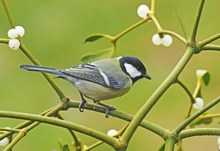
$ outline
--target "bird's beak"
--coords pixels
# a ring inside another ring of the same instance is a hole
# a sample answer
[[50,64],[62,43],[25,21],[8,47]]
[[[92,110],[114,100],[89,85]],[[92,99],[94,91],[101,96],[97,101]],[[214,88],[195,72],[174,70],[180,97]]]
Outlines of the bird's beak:
[[149,79],[150,81],[151,78],[147,73],[145,74],[143,74],[142,77],[145,78]]

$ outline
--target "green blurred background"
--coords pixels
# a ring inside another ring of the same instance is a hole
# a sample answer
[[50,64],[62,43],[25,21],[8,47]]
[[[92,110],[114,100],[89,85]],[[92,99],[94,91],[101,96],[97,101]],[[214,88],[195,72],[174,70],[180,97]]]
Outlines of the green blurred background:
[[[105,33],[114,35],[131,25],[140,20],[136,13],[138,6],[144,3],[150,6],[150,1],[140,0],[133,1],[121,0],[113,0],[109,1],[97,0],[90,1],[80,0],[8,0],[7,3],[9,7],[16,24],[25,27],[26,33],[22,40],[27,47],[43,65],[54,67],[63,68],[74,66],[82,63],[79,58],[86,53],[94,52],[111,46],[106,40],[102,40],[92,43],[84,44],[83,42],[88,35],[95,33]],[[133,114],[142,106],[149,97],[172,70],[184,52],[186,47],[176,39],[171,47],[156,46],[152,44],[151,37],[157,32],[155,27],[150,21],[134,30],[118,41],[116,56],[127,55],[131,55],[139,57],[145,64],[152,79],[151,81],[142,80],[135,84],[130,92],[122,97],[106,101],[105,103],[115,106],[121,111]],[[55,92],[47,82],[40,74],[36,73],[27,72],[18,68],[22,64],[31,64],[29,60],[19,51],[10,50],[6,44],[0,44],[0,110],[6,110],[33,113],[39,113],[57,104],[59,100]],[[163,95],[159,101],[146,118],[146,119],[169,129],[173,129],[183,120],[188,110],[190,103],[189,98],[179,86],[174,85]],[[208,87],[203,87],[202,94],[206,104],[220,94],[220,74],[219,69],[220,59],[220,52],[214,51],[207,51],[194,56],[179,78],[189,87],[191,92],[193,92],[196,84],[195,70],[200,69],[205,69],[209,71],[211,75],[211,81]],[[58,139],[62,139],[65,142],[72,142],[71,137],[67,130],[53,126],[42,124],[33,130],[23,139],[17,144],[14,150],[19,151],[50,151],[54,149],[58,149]],[[76,109],[72,109],[62,114],[65,118],[73,122],[88,126],[106,133],[110,129],[115,129],[119,130],[126,122],[120,120],[112,117],[106,119],[103,114],[87,111],[81,113]],[[198,34],[198,40],[202,40],[220,31],[219,9],[220,1],[216,0],[208,0],[205,5]],[[173,5],[172,0],[156,1],[156,16],[163,28],[177,32],[183,36]],[[158,149],[164,141],[149,131],[139,128],[133,137],[128,147],[128,151],[153,151]],[[183,149],[189,151],[217,151],[217,137],[203,137],[205,136],[187,139],[183,141]],[[184,1],[176,0],[175,2],[182,18],[187,35],[190,34],[199,0],[192,1],[188,0]],[[69,98],[79,100],[80,98],[76,90],[68,83],[57,78],[56,81]],[[1,3],[0,10],[0,38],[6,38],[10,27]],[[0,127],[12,127],[21,122],[21,120],[4,119],[0,118]],[[77,133],[80,139],[88,145],[97,141],[93,138]],[[93,150],[98,151],[109,151],[113,149],[107,145],[103,145]],[[217,105],[209,112],[214,113],[219,113],[219,107]],[[218,123],[220,119],[216,119],[210,127],[219,127]],[[219,40],[214,44],[220,44]]]

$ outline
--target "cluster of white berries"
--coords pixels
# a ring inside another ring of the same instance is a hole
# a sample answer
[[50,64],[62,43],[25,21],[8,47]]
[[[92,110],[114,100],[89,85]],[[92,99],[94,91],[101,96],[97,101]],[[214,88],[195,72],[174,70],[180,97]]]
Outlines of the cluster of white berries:
[[147,19],[149,13],[151,12],[148,6],[143,4],[139,6],[137,10],[137,12],[138,16],[144,19]]
[[[9,139],[6,137],[0,140],[0,147],[3,147],[9,144]],[[0,136],[2,136],[1,133]]]
[[193,108],[199,110],[203,108],[204,104],[204,100],[202,98],[198,97],[195,99],[195,103],[193,104]]
[[20,43],[19,39],[24,36],[25,32],[24,28],[21,26],[16,26],[16,27],[9,30],[8,33],[8,37],[10,38],[9,43],[9,47],[14,50],[16,50],[20,47]]
[[154,36],[153,34],[152,41],[155,45],[161,45],[162,43],[162,45],[167,47],[171,45],[173,41],[172,37],[169,35],[164,35],[160,36],[159,34],[155,34]]
[[[173,41],[172,37],[169,35],[162,35],[156,34],[152,37],[152,41],[155,45],[159,45],[163,44],[162,45],[167,47],[171,45]],[[151,11],[147,5],[142,4],[142,5],[139,6],[137,10],[137,12],[138,16],[144,19],[147,19],[148,15]]]

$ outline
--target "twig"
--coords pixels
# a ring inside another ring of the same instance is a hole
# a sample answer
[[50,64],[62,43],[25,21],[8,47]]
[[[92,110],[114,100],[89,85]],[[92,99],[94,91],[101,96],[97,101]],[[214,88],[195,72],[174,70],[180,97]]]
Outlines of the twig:
[[180,132],[179,137],[180,139],[184,139],[189,137],[198,136],[205,135],[209,136],[211,135],[216,136],[220,136],[220,129],[218,128],[195,128],[197,129],[193,129],[183,130],[184,131]]
[[177,127],[174,131],[177,135],[178,134],[187,126],[194,120],[201,115],[217,104],[220,102],[220,96],[218,97],[207,105],[202,109],[193,114],[192,116],[187,119],[178,126]]
[[202,12],[205,0],[201,0],[199,8],[197,13],[196,20],[193,27],[192,33],[190,38],[190,42],[194,43],[195,41],[196,43],[196,38],[199,24]]

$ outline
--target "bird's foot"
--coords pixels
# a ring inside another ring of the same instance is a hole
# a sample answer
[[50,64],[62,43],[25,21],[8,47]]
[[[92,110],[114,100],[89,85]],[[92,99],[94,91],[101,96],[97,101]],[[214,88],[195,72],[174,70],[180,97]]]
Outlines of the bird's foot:
[[112,111],[117,109],[111,106],[105,105],[107,104],[100,103],[100,101],[94,100],[94,103],[99,105],[105,107],[106,111],[105,116],[107,118],[109,118],[111,110]]
[[115,110],[117,109],[111,106],[107,107],[106,106],[106,110],[105,117],[108,118],[110,117],[110,112],[114,110]]
[[85,99],[83,95],[83,94],[80,93],[81,99],[82,100],[80,104],[79,105],[79,110],[80,112],[84,112],[84,107],[87,101]]
[[84,107],[86,103],[87,102],[82,100],[80,104],[79,105],[79,110],[80,112],[84,112]]

